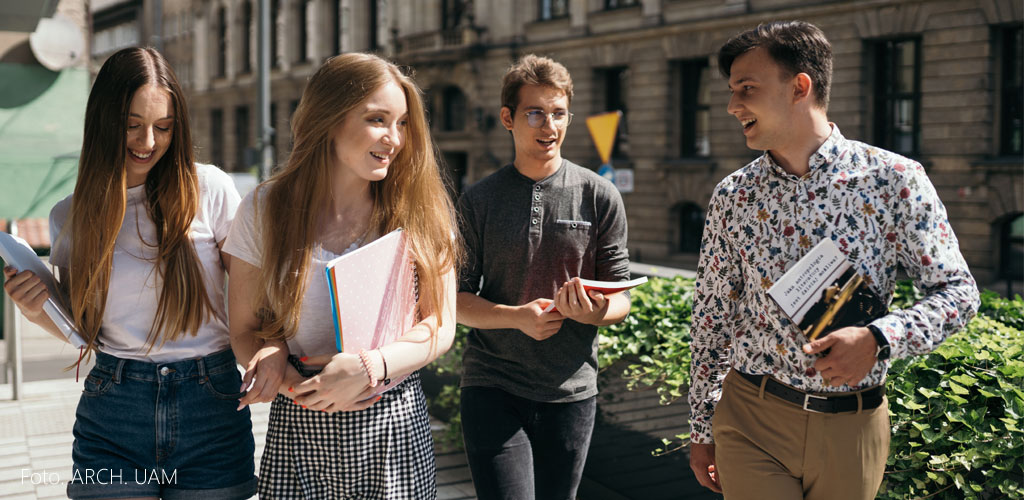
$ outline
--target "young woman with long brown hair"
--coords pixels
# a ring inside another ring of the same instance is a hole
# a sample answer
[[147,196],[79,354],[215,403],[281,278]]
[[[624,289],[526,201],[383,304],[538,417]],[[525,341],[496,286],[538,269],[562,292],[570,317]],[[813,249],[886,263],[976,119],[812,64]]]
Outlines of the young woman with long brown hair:
[[[243,200],[224,250],[234,257],[229,297],[232,336],[242,339],[286,339],[292,361],[271,411],[266,446],[261,463],[259,491],[262,498],[432,498],[436,496],[434,459],[425,400],[416,371],[450,348],[454,335],[455,270],[460,257],[453,208],[441,178],[417,86],[393,64],[371,54],[344,54],[327,60],[310,79],[291,123],[295,146],[284,168]],[[365,353],[365,357],[337,352],[324,268],[328,261],[400,227],[407,235],[418,278],[418,323],[392,343]],[[369,399],[386,372],[388,378],[411,374],[404,382],[375,398]]]
[[[97,360],[85,382],[74,425],[73,472],[66,491],[71,498],[143,497],[225,499],[247,498],[255,493],[254,448],[249,410],[238,411],[241,380],[229,342],[223,290],[226,266],[219,249],[229,230],[240,198],[230,178],[214,166],[195,164],[185,97],[168,63],[152,48],[128,48],[111,55],[99,71],[87,103],[84,139],[75,191],[51,210],[52,262],[59,270],[59,285],[68,294],[71,318]],[[41,310],[48,293],[36,276],[7,269],[5,289],[26,316],[59,338],[64,338]]]

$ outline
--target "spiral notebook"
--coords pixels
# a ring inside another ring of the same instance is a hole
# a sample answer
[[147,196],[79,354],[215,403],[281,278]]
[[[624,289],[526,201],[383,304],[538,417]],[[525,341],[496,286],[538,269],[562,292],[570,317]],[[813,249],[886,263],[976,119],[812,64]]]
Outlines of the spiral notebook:
[[[326,270],[335,329],[336,346],[339,352],[357,353],[362,349],[370,350],[391,343],[415,325],[417,317],[417,310],[415,273],[405,234],[400,228],[366,245],[327,262]],[[378,387],[378,394],[398,385],[408,375],[393,379],[387,386]]]

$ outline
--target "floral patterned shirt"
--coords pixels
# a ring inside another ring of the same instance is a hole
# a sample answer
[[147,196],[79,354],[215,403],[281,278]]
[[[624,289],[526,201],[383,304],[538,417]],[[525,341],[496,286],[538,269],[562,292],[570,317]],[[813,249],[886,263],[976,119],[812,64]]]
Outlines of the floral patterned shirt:
[[900,265],[927,296],[909,309],[894,311],[872,322],[888,339],[894,359],[928,353],[949,335],[966,325],[980,304],[977,286],[960,252],[943,205],[920,163],[866,144],[845,139],[833,123],[831,135],[809,159],[809,172],[801,178],[788,173],[766,153],[720,182],[712,196],[705,225],[698,268],[692,322],[691,438],[694,443],[712,443],[711,420],[722,389],[722,382],[730,367],[748,374],[769,374],[792,387],[819,393],[851,391],[884,383],[888,362],[878,362],[858,386],[831,387],[812,367],[817,358],[801,351],[806,338],[766,293],[779,277],[823,238],[831,238],[885,303],[890,303]]

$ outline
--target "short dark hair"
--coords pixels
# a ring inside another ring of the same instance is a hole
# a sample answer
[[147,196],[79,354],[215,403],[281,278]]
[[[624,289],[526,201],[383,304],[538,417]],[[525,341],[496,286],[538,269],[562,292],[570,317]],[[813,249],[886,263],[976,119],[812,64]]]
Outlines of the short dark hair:
[[528,54],[508,69],[503,78],[501,94],[501,105],[515,111],[519,103],[519,90],[525,85],[539,85],[551,87],[564,92],[570,105],[573,97],[573,85],[571,77],[567,69],[561,64],[549,58]]
[[817,27],[804,21],[778,21],[759,25],[755,28],[734,36],[723,45],[718,54],[719,71],[728,79],[731,72],[731,67],[736,58],[748,51],[758,47],[763,47],[790,77],[800,73],[807,73],[812,81],[817,105],[823,109],[828,108],[832,70],[832,48],[824,33]]

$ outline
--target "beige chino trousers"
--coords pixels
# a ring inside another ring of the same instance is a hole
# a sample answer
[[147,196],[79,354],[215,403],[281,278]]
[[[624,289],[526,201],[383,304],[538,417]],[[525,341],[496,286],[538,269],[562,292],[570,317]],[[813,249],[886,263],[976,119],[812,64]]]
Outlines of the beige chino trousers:
[[810,412],[770,394],[731,371],[724,381],[722,397],[716,408],[712,423],[715,446],[716,467],[726,500],[764,499],[863,500],[875,498],[883,476],[890,443],[890,424],[886,399],[875,409],[833,414]]

